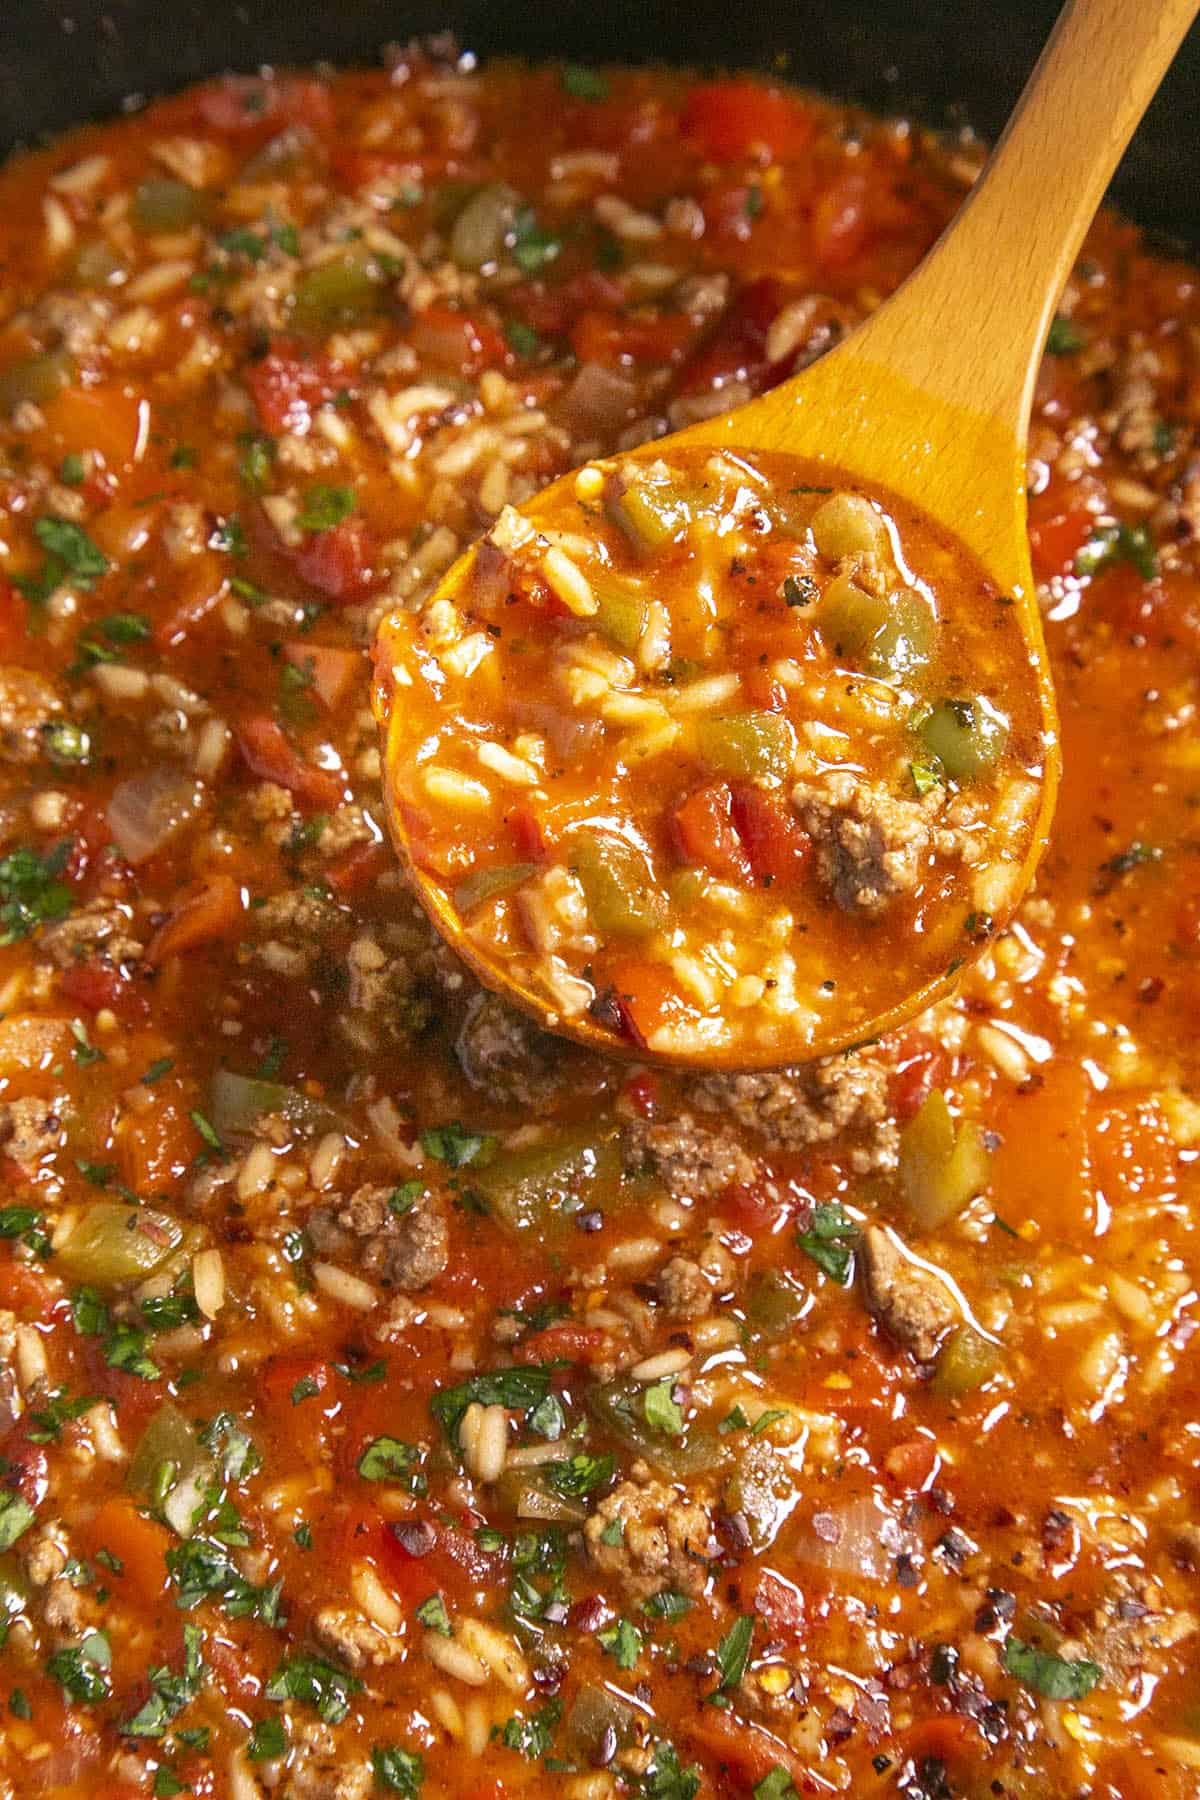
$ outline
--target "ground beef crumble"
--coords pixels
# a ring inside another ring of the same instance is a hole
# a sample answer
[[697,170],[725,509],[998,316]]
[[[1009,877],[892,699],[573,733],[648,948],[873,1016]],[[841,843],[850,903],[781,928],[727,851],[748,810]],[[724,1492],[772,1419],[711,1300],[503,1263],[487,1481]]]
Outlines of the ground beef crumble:
[[443,1272],[448,1262],[448,1228],[441,1200],[427,1194],[420,1197],[406,1211],[396,1214],[389,1205],[396,1190],[382,1185],[363,1185],[349,1197],[315,1207],[307,1216],[307,1231],[318,1255],[356,1262],[362,1273],[385,1287],[411,1293],[425,1288]]
[[888,1090],[889,1070],[877,1053],[869,1050],[828,1058],[802,1067],[761,1073],[713,1074],[699,1078],[690,1092],[693,1103],[705,1110],[727,1112],[741,1125],[761,1137],[768,1149],[794,1151],[825,1143],[845,1132],[858,1139],[850,1148],[851,1166],[859,1173],[888,1171],[896,1166],[899,1133],[891,1112]]
[[862,1272],[868,1308],[896,1341],[911,1352],[919,1362],[930,1362],[935,1357],[942,1337],[960,1319],[946,1286],[934,1275],[906,1259],[893,1235],[878,1226],[868,1226],[862,1236]]
[[883,912],[892,898],[915,890],[931,843],[931,809],[927,801],[898,797],[882,784],[867,781],[848,771],[832,771],[815,781],[799,783],[793,791],[793,803],[803,825],[815,842],[820,876],[844,911],[875,917]]
[[[711,1521],[704,1507],[657,1479],[645,1463],[634,1462],[628,1479],[602,1500],[585,1525],[585,1537],[590,1558],[600,1570],[615,1577],[633,1600],[643,1601],[664,1588],[673,1588],[695,1598],[704,1592],[708,1573],[708,1559],[717,1553]],[[606,1542],[605,1532],[616,1523],[623,1527],[617,1543]]]
[[526,1016],[491,992],[480,992],[471,1002],[455,1045],[459,1064],[470,1083],[495,1101],[530,1106],[542,1104],[559,1091],[581,1058],[563,1041],[539,1030]]
[[697,1123],[691,1114],[683,1112],[669,1122],[655,1123],[639,1119],[628,1122],[622,1129],[621,1150],[624,1169],[631,1174],[652,1174],[660,1178],[676,1198],[703,1199],[713,1197],[733,1184],[748,1184],[756,1177],[757,1165],[730,1134],[711,1130]]

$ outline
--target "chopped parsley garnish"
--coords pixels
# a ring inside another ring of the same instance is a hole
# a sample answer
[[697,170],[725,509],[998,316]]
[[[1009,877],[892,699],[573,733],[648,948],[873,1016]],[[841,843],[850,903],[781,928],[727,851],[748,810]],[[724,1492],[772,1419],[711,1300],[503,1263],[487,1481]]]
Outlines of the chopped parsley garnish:
[[104,1052],[91,1044],[86,1027],[81,1020],[76,1019],[71,1022],[71,1030],[76,1042],[76,1046],[73,1052],[73,1058],[78,1066],[88,1066],[94,1062],[106,1060]]
[[649,1597],[642,1605],[643,1612],[649,1617],[675,1622],[681,1619],[691,1610],[693,1603],[691,1599],[675,1589],[663,1589]]
[[619,1668],[628,1671],[636,1665],[643,1651],[643,1637],[637,1627],[628,1619],[621,1618],[597,1632],[597,1640],[605,1652],[611,1655]]
[[737,1686],[746,1671],[757,1616],[751,1613],[739,1616],[729,1630],[719,1641],[716,1652],[719,1675],[718,1692],[723,1693]]
[[134,1716],[121,1727],[122,1733],[131,1736],[156,1738],[162,1736],[167,1726],[199,1692],[204,1672],[200,1653],[203,1637],[198,1627],[187,1623],[183,1628],[184,1646],[184,1662],[182,1672],[176,1673],[166,1666],[152,1667],[148,1674],[152,1693]]
[[80,1704],[93,1704],[108,1697],[111,1690],[109,1675],[112,1660],[110,1643],[106,1631],[94,1630],[88,1632],[78,1645],[63,1647],[52,1654],[46,1662],[46,1672],[61,1685],[67,1698]]
[[421,1624],[438,1635],[448,1637],[452,1636],[452,1627],[444,1600],[440,1593],[434,1593],[415,1608],[415,1616]]
[[283,1720],[277,1716],[268,1716],[256,1722],[246,1748],[247,1758],[252,1761],[272,1760],[283,1755],[287,1746],[287,1738]]
[[317,1656],[301,1652],[285,1658],[278,1666],[265,1689],[266,1698],[275,1701],[294,1701],[309,1706],[327,1724],[339,1724],[348,1714],[350,1697],[361,1689],[362,1683],[354,1676]]
[[240,434],[237,441],[239,447],[238,472],[243,485],[253,494],[262,494],[269,485],[273,474],[275,458],[275,445],[273,439],[261,433],[248,432]]
[[121,1322],[115,1325],[104,1347],[104,1357],[107,1365],[146,1380],[157,1380],[162,1371],[146,1351],[146,1332]]
[[353,488],[319,483],[308,488],[305,493],[302,507],[296,519],[297,526],[308,532],[320,532],[334,528],[355,511],[356,497]]
[[43,1444],[59,1441],[63,1425],[80,1417],[98,1402],[95,1394],[72,1399],[61,1389],[48,1395],[35,1410],[30,1410],[29,1417],[31,1426],[28,1435],[32,1442]]
[[64,456],[60,465],[59,478],[64,485],[72,487],[80,486],[85,478],[85,467],[82,455],[77,452],[69,452]]
[[919,797],[923,797],[939,784],[942,778],[941,769],[931,764],[912,762],[908,766],[914,789]]
[[45,1231],[43,1216],[33,1208],[20,1205],[0,1207],[0,1239],[17,1239],[45,1261],[51,1254],[50,1243]]
[[545,1399],[550,1389],[551,1368],[537,1364],[520,1367],[505,1368],[474,1376],[452,1388],[439,1391],[430,1398],[430,1409],[448,1437],[456,1443],[458,1427],[469,1406],[475,1402],[483,1406],[497,1405],[528,1415]]
[[573,97],[594,102],[600,102],[608,98],[609,86],[607,79],[600,73],[586,66],[568,62],[563,68],[561,80],[564,91]]
[[814,1205],[807,1230],[797,1233],[796,1244],[834,1281],[844,1286],[849,1279],[852,1263],[852,1242],[858,1236],[857,1228],[837,1201]]
[[538,224],[532,208],[525,206],[518,211],[513,228],[512,259],[524,275],[531,276],[536,274],[558,257],[561,249],[561,241]]
[[10,577],[15,587],[33,604],[44,604],[56,590],[70,579],[78,589],[86,591],[109,570],[108,560],[83,529],[74,523],[54,515],[45,515],[34,522],[33,535],[46,553],[42,566],[35,574]]
[[416,1800],[424,1780],[424,1766],[422,1755],[397,1745],[385,1744],[372,1747],[371,1760],[376,1786],[384,1791],[399,1794],[407,1800]]
[[190,1610],[204,1601],[213,1599],[231,1618],[258,1617],[270,1625],[280,1621],[279,1603],[282,1584],[278,1582],[257,1588],[242,1576],[227,1546],[208,1537],[194,1536],[167,1550],[165,1560],[175,1591],[176,1605],[182,1610]]
[[695,1800],[701,1784],[700,1770],[696,1767],[681,1768],[674,1746],[661,1742],[654,1749],[654,1760],[648,1772],[640,1779],[639,1792],[649,1800]]
[[1049,354],[1059,356],[1071,354],[1083,348],[1086,342],[1086,337],[1082,330],[1070,319],[1062,315],[1057,315],[1052,322],[1046,339],[1046,349]]
[[363,1479],[374,1482],[398,1482],[411,1492],[423,1492],[426,1486],[425,1479],[419,1472],[420,1451],[417,1446],[391,1436],[380,1436],[373,1440],[360,1455],[357,1465],[357,1472]]
[[517,356],[531,357],[539,351],[542,345],[542,339],[534,328],[521,320],[511,319],[504,324],[504,336],[509,346]]
[[19,1539],[33,1522],[35,1517],[35,1510],[24,1497],[9,1490],[0,1490],[0,1553],[9,1550]]
[[1086,1697],[1102,1678],[1102,1670],[1096,1663],[1088,1660],[1067,1660],[1053,1653],[1039,1649],[1011,1635],[1004,1646],[1004,1668],[1025,1686],[1049,1699],[1078,1701]]
[[421,1132],[421,1143],[425,1153],[455,1169],[475,1163],[485,1164],[494,1153],[495,1139],[491,1135],[469,1132],[458,1120],[445,1125],[431,1128]]
[[402,1216],[413,1209],[417,1201],[427,1191],[424,1183],[413,1178],[401,1184],[393,1190],[388,1199],[388,1209],[394,1216]]
[[753,1787],[753,1800],[796,1800],[796,1791],[788,1770],[782,1764],[777,1764]]
[[642,1399],[643,1412],[647,1425],[669,1436],[683,1436],[684,1422],[682,1408],[674,1397],[675,1380],[668,1378],[647,1387],[644,1391]]
[[543,1470],[546,1487],[565,1497],[581,1497],[604,1486],[611,1480],[614,1470],[614,1457],[609,1454],[593,1455],[581,1452],[563,1461],[546,1463]]
[[554,1732],[562,1717],[562,1701],[554,1699],[527,1718],[513,1716],[506,1721],[500,1733],[501,1740],[505,1746],[532,1761],[545,1756],[550,1749]]
[[31,935],[41,924],[59,921],[69,913],[72,900],[71,890],[60,879],[68,860],[70,843],[65,841],[42,856],[29,847],[19,846],[0,859],[0,945],[9,945]]
[[1094,576],[1112,564],[1123,561],[1131,563],[1146,582],[1153,580],[1158,573],[1158,562],[1153,540],[1146,526],[1122,523],[1100,526],[1076,556],[1075,572],[1079,577]]
[[168,1057],[164,1057],[155,1060],[144,1070],[140,1078],[141,1085],[148,1086],[154,1085],[164,1076],[173,1070],[175,1065],[173,1059]]
[[232,514],[219,521],[210,538],[210,544],[212,548],[239,559],[247,555],[248,547],[242,525],[236,514]]
[[189,1118],[205,1145],[221,1158],[225,1158],[227,1154],[224,1143],[214,1127],[204,1114],[196,1110],[190,1110]]

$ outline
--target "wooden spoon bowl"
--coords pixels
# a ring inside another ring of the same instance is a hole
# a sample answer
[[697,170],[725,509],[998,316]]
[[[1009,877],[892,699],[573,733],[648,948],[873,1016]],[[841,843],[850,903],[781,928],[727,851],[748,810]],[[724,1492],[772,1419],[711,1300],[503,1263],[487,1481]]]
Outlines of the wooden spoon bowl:
[[[991,920],[993,934],[1006,924],[1032,878],[1047,842],[1059,777],[1058,723],[1027,538],[1025,447],[1034,384],[1054,306],[1113,169],[1197,9],[1196,0],[1169,0],[1145,10],[1121,0],[1070,0],[986,169],[950,227],[902,288],[845,342],[801,374],[727,415],[708,419],[632,453],[635,459],[665,458],[701,449],[789,455],[850,473],[864,488],[896,496],[955,538],[1010,602],[1025,646],[1019,702],[1039,719],[1042,755],[1026,771],[1038,786],[1035,814],[1006,906]],[[489,954],[469,934],[444,885],[414,858],[406,809],[397,803],[398,777],[416,750],[407,713],[390,678],[387,622],[380,635],[375,706],[384,736],[390,828],[420,898],[438,930],[487,986],[503,992],[542,1023],[599,1051],[656,1060],[643,1043],[623,1042],[584,1013],[566,1019],[501,955]],[[964,958],[918,979],[897,968],[894,995],[866,1017],[834,1014],[806,1054],[823,1055],[891,1030],[952,987]],[[773,1066],[797,1056],[740,1046],[661,1055],[657,1060],[702,1068]],[[574,471],[545,489],[521,510],[533,523],[554,513],[575,482]],[[471,580],[474,548],[449,570],[438,595],[454,597]]]

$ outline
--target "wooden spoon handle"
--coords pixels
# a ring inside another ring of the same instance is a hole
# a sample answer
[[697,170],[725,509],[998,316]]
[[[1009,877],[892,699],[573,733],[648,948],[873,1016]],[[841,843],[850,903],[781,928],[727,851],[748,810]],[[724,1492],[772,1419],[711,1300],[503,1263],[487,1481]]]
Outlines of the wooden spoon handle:
[[1069,0],[990,160],[956,219],[907,284],[857,335],[857,350],[955,405],[1007,420],[1023,442],[1040,354],[1055,306],[1089,225],[1122,154],[1200,5],[1200,0]]

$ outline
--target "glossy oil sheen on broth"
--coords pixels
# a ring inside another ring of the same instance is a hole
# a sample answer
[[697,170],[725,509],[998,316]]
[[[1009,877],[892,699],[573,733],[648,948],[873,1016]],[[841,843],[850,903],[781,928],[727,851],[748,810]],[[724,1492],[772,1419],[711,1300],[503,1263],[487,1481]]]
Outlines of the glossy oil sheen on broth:
[[657,1055],[776,1067],[862,1034],[898,1000],[897,969],[910,995],[950,974],[1010,916],[1030,844],[1044,758],[1033,670],[1011,604],[964,551],[888,498],[852,491],[832,469],[791,459],[694,450],[587,466],[528,517],[506,507],[464,573],[417,610],[401,605],[378,633],[376,705],[387,728],[388,791],[404,843],[466,932],[467,946],[513,978],[568,1030],[582,1022]]
[[548,1042],[475,984],[435,941],[386,849],[368,648],[381,618],[422,604],[460,549],[554,476],[731,405],[819,354],[902,280],[951,213],[979,161],[972,151],[767,85],[573,69],[473,68],[414,51],[377,74],[220,81],[12,163],[0,176],[0,927],[0,1063],[5,1191],[0,1209],[0,1790],[7,1796],[486,1800],[684,1800],[824,1794],[1185,1800],[1200,1782],[1195,1010],[1200,926],[1196,849],[1200,311],[1192,267],[1151,257],[1130,226],[1101,220],[1064,298],[1039,381],[1030,453],[1031,537],[1063,712],[1067,775],[1055,838],[1033,892],[952,998],[886,1042],[781,1074],[677,1080]]

